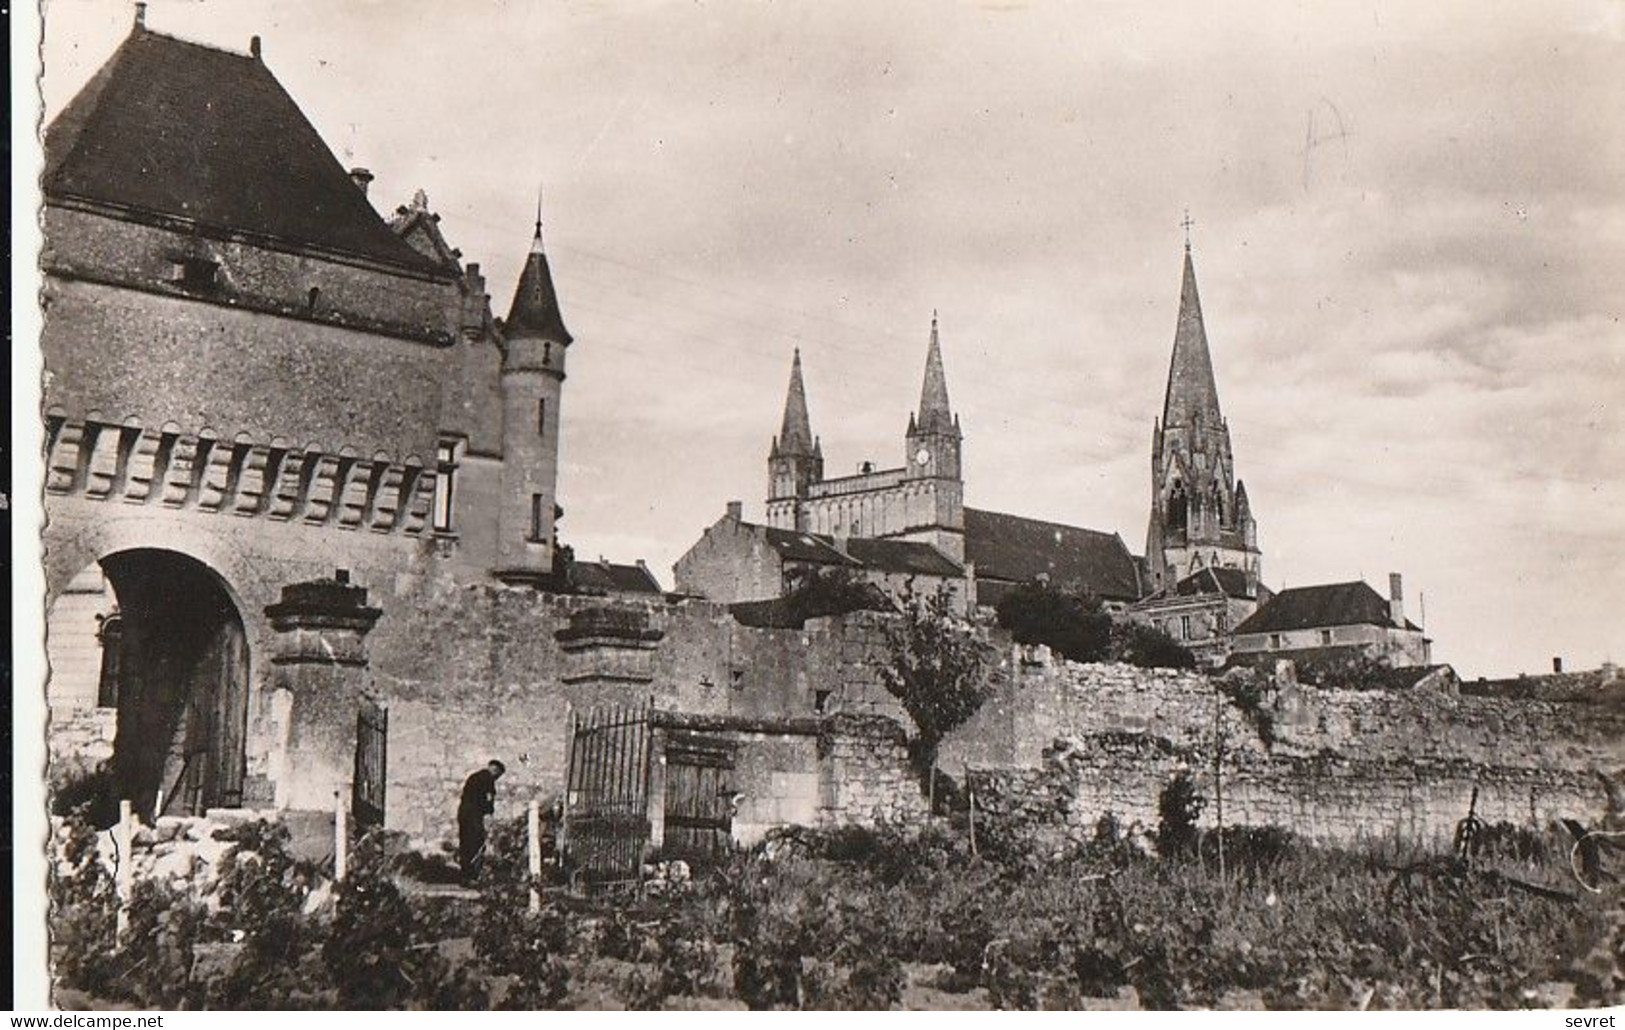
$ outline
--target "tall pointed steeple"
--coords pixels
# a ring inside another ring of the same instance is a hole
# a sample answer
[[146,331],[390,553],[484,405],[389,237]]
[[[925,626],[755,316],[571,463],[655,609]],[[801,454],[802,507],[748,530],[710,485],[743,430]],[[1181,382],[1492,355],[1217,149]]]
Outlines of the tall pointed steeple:
[[532,245],[518,283],[508,317],[504,324],[504,334],[509,337],[523,336],[568,345],[573,339],[564,324],[543,241],[539,201]]
[[928,352],[916,426],[919,431],[951,433],[955,431],[955,424],[950,405],[939,339],[937,312],[933,311]]
[[775,443],[775,453],[794,455],[809,455],[814,452],[815,442],[811,429],[800,355],[798,347],[794,353],[791,373],[779,436]]
[[1221,413],[1190,248],[1188,215],[1180,305],[1163,413],[1153,429],[1151,513],[1147,537],[1147,558],[1154,590],[1170,586],[1200,567],[1239,568],[1255,579],[1261,563],[1250,505],[1236,478],[1229,432]]
[[1222,421],[1211,356],[1205,331],[1191,251],[1187,240],[1185,252],[1180,307],[1166,393],[1162,424],[1164,429],[1175,427],[1188,428],[1199,418],[1204,425],[1216,428]]

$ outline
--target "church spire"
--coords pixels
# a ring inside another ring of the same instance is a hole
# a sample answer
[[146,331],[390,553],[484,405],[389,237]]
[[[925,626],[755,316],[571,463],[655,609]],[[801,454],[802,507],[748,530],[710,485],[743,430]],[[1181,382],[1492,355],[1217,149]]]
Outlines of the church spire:
[[776,442],[778,453],[790,455],[809,455],[815,452],[815,444],[810,426],[810,419],[805,391],[800,353],[798,347],[795,351],[780,433]]
[[950,432],[954,431],[954,421],[951,411],[939,339],[937,313],[934,309],[932,317],[929,346],[918,416],[916,424],[919,430],[925,432],[935,431]]
[[1222,422],[1211,356],[1202,315],[1192,257],[1187,243],[1184,260],[1180,306],[1162,420],[1163,428],[1191,426],[1199,415],[1204,424],[1215,428]]
[[528,336],[568,345],[573,339],[564,324],[542,237],[540,196],[538,196],[537,216],[532,244],[517,286],[508,317],[504,324],[504,333],[510,337]]

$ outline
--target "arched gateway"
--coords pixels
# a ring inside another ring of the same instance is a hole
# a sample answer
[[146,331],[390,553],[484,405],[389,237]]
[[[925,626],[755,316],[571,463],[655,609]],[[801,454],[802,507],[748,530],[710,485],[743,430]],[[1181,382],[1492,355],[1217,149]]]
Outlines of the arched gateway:
[[72,677],[74,668],[57,656],[96,653],[95,689],[75,694],[68,682],[52,690],[52,723],[69,721],[68,706],[95,704],[114,724],[110,766],[111,786],[146,818],[162,814],[198,814],[208,809],[242,805],[245,773],[250,651],[241,611],[220,576],[197,559],[162,548],[135,548],[108,554],[76,582],[93,582],[107,595],[93,622],[84,616],[85,608],[57,599],[48,622],[55,677]]

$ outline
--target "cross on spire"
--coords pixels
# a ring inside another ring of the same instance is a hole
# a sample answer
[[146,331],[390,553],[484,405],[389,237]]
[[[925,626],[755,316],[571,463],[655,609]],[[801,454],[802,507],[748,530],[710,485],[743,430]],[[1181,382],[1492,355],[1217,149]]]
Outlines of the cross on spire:
[[1194,224],[1189,214],[1188,208],[1186,208],[1180,225],[1184,231],[1184,246],[1186,251],[1189,252],[1191,248],[1191,238],[1190,231]]

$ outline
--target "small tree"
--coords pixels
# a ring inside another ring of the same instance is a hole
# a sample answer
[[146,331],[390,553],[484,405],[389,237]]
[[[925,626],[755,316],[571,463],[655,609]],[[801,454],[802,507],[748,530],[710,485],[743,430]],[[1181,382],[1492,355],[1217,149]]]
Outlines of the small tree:
[[1194,853],[1199,839],[1197,824],[1207,800],[1198,793],[1195,781],[1188,772],[1180,771],[1164,787],[1158,799],[1159,821],[1156,836],[1156,848],[1159,855],[1166,859]]
[[1068,660],[1079,662],[1098,662],[1106,656],[1111,640],[1112,622],[1097,598],[1069,593],[1058,589],[1045,582],[1023,583],[1008,592],[998,601],[997,612],[999,625],[1009,630],[1017,643],[1046,645]]
[[973,716],[987,697],[984,675],[988,647],[975,637],[969,625],[954,616],[949,595],[944,591],[922,597],[909,585],[901,595],[901,616],[887,627],[887,654],[878,664],[879,673],[888,691],[898,699],[915,724],[914,754],[925,768],[932,811],[935,805],[935,778],[937,750],[943,737]]
[[859,611],[892,611],[892,605],[882,590],[870,583],[857,578],[844,568],[823,570],[814,568],[806,571],[785,599],[795,619],[804,623],[807,619],[835,615],[843,615]]
[[1153,627],[1133,622],[1113,623],[1111,630],[1110,654],[1112,659],[1145,668],[1191,669],[1197,665],[1193,653],[1166,633]]

